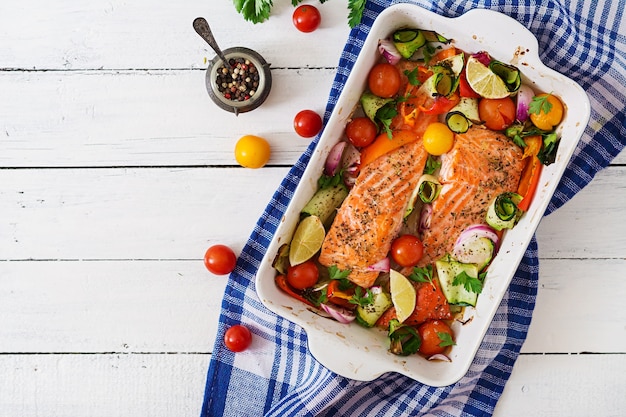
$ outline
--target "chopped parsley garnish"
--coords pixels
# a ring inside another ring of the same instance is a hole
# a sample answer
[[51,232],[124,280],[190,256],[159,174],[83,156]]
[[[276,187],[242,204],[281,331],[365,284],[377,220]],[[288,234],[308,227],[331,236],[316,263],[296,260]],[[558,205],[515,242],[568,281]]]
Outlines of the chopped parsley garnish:
[[407,277],[411,280],[416,282],[431,283],[432,285],[433,279],[433,270],[432,265],[429,265],[425,267],[414,267],[412,273]]
[[364,290],[362,287],[358,286],[357,285],[354,295],[349,301],[351,304],[355,304],[364,307],[368,305],[373,304],[374,300],[374,296],[373,292],[369,289]]
[[449,333],[445,332],[437,332],[437,336],[442,341],[439,344],[440,347],[444,347],[456,345],[456,344]]
[[431,155],[429,154],[426,162],[424,170],[424,174],[427,174],[432,175],[435,171],[441,167],[441,161],[435,158]]
[[552,108],[552,103],[550,103],[548,99],[549,95],[543,96],[534,96],[529,105],[529,114],[539,114],[542,112],[545,114],[549,113]]
[[466,273],[468,272],[463,271],[455,277],[453,281],[453,285],[462,285],[467,291],[472,292],[479,295],[482,291],[482,281],[478,278],[472,277]]
[[418,78],[418,67],[415,67],[412,71],[406,70],[405,69],[404,74],[407,78],[409,83],[414,86],[417,86],[421,84]]

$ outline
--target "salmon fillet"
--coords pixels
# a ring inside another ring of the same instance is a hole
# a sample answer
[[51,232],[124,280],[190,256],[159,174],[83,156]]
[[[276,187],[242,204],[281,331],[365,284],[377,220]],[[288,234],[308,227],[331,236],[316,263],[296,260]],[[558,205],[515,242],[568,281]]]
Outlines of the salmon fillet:
[[421,140],[416,140],[380,157],[363,167],[355,185],[342,204],[324,240],[319,258],[321,264],[327,266],[335,265],[342,270],[350,270],[349,280],[364,288],[372,286],[379,273],[367,268],[386,257],[393,240],[402,226],[403,216],[411,195],[423,171],[428,155],[423,146]]
[[442,187],[440,194],[432,203],[432,215],[429,229],[423,232],[424,255],[420,262],[420,266],[428,265],[451,251],[459,234],[470,225],[484,223],[487,210],[492,200],[502,192],[516,192],[523,167],[522,150],[503,134],[480,127],[473,127],[463,134],[456,134],[453,149],[441,157],[441,167],[439,177]]

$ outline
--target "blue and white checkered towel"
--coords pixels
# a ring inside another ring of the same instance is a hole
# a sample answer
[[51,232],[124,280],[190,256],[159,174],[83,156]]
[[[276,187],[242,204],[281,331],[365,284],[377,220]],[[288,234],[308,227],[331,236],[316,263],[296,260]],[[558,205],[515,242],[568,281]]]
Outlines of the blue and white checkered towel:
[[[254,283],[255,273],[313,150],[315,140],[285,178],[258,223],[239,259],[237,268],[230,276],[223,301],[218,332],[208,375],[202,416],[388,416],[488,416],[492,414],[527,334],[535,302],[539,271],[536,240],[532,241],[467,374],[454,385],[438,388],[427,386],[399,374],[389,373],[371,382],[354,381],[334,374],[319,364],[307,351],[307,337],[302,329],[265,309],[256,295]],[[535,34],[539,42],[540,57],[546,65],[577,81],[587,92],[591,101],[591,119],[546,213],[554,211],[589,183],[597,172],[608,165],[626,144],[626,65],[625,0],[524,0],[478,0],[430,1],[414,0],[410,2],[448,17],[456,17],[473,8],[490,8],[515,18]],[[398,2],[390,0],[368,0],[361,25],[352,30],[341,58],[326,110],[328,118],[358,54],[359,49],[377,15],[385,8]],[[235,354],[224,348],[222,341],[224,330],[237,323],[248,324],[254,335],[253,345],[247,351]]]

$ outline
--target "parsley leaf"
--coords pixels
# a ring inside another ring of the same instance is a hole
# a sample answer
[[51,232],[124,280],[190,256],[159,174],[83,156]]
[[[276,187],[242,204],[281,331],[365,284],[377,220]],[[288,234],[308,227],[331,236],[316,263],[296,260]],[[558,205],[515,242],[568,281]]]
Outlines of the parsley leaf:
[[349,14],[348,17],[348,23],[351,29],[357,26],[361,22],[362,16],[365,6],[366,0],[349,0],[348,3]]
[[255,23],[261,23],[268,19],[270,15],[270,11],[273,4],[273,0],[232,0],[237,11],[237,12],[241,13],[245,20]]
[[480,294],[482,291],[482,282],[477,278],[469,276],[467,272],[463,271],[455,277],[453,281],[453,285],[463,285],[466,290],[473,293]]
[[337,186],[343,183],[343,169],[333,176],[329,176],[324,174],[318,178],[318,188],[323,189]]
[[379,109],[376,113],[375,119],[379,121],[382,126],[382,128],[387,134],[390,139],[392,138],[392,131],[390,127],[393,119],[398,113],[396,109],[396,101],[391,101],[393,102],[388,103]]
[[429,154],[426,162],[424,170],[424,174],[432,175],[435,171],[441,167],[441,161],[435,158],[431,155]]
[[548,99],[549,95],[543,96],[534,96],[529,105],[529,114],[534,114],[538,115],[542,112],[545,114],[549,113],[552,107],[552,103],[550,103]]
[[412,71],[406,70],[405,69],[404,74],[407,78],[409,83],[414,86],[418,86],[421,84],[418,78],[418,67],[415,67]]
[[411,280],[416,282],[431,283],[432,285],[433,277],[433,269],[432,265],[428,265],[425,267],[414,267],[412,273],[407,277]]
[[452,338],[451,334],[450,334],[446,332],[437,332],[437,336],[442,341],[439,344],[440,347],[452,346],[456,344]]
[[329,275],[330,279],[343,279],[347,278],[351,271],[349,270],[343,270],[339,269],[336,265],[331,265],[333,266],[328,267]]
[[374,295],[370,289],[366,289],[364,294],[364,289],[357,285],[354,295],[349,301],[351,304],[355,304],[363,307],[374,303]]

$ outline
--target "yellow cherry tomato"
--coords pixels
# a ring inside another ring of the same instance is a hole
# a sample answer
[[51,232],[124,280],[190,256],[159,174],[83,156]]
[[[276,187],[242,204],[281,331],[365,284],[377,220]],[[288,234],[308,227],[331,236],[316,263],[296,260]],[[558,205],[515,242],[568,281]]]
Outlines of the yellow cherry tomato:
[[451,150],[454,143],[454,133],[450,130],[446,124],[439,122],[434,122],[429,125],[424,132],[423,137],[423,143],[424,147],[429,154],[437,156],[441,155]]
[[271,152],[269,143],[264,139],[260,137],[252,135],[245,135],[240,138],[236,144],[235,149],[235,158],[240,165],[247,168],[254,168],[254,169],[263,167],[269,160]]
[[[560,99],[554,95],[544,93],[536,96],[533,100],[540,100],[542,103],[540,108],[541,110],[537,113],[530,113],[530,118],[533,124],[538,128],[542,130],[550,131],[561,122],[564,112],[564,106]],[[545,111],[548,106],[549,110]]]

